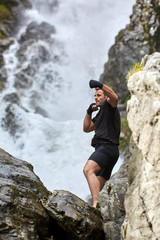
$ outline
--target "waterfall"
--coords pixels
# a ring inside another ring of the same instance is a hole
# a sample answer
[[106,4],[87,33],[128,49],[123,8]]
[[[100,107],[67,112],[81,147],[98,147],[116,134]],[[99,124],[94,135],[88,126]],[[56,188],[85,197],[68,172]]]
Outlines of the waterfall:
[[[5,71],[8,79],[5,90],[1,94],[1,108],[0,110],[1,120],[0,135],[1,133],[0,147],[17,157],[25,160],[31,163],[34,167],[35,172],[49,190],[60,189],[68,190],[82,198],[86,198],[89,193],[87,183],[82,173],[83,167],[88,158],[94,149],[90,147],[90,143],[93,133],[86,134],[82,131],[83,119],[89,104],[94,101],[94,94],[93,90],[89,89],[88,83],[90,79],[98,79],[103,70],[103,66],[107,59],[108,51],[111,45],[114,44],[114,39],[117,33],[129,23],[129,16],[132,12],[132,6],[135,1],[131,0],[114,1],[108,0],[70,0],[66,1],[46,0],[45,2],[41,0],[34,0],[32,9],[27,10],[24,14],[25,20],[22,27],[16,37],[14,42],[4,54],[5,66]],[[117,171],[121,163],[121,158],[120,158],[113,172]],[[15,122],[6,121],[10,113]],[[12,132],[7,129],[7,123],[10,127],[14,127]],[[35,28],[39,29],[35,33]]]

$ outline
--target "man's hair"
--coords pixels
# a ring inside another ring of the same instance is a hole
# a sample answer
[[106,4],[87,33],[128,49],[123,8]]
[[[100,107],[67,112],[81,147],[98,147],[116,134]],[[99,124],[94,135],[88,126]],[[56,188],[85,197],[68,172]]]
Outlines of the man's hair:
[[107,96],[106,92],[102,89],[98,87],[96,87],[95,90],[102,90],[105,96]]

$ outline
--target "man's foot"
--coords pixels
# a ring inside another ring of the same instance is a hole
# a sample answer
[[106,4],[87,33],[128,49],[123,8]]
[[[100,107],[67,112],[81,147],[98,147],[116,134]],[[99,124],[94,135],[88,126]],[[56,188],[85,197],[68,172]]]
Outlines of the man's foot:
[[95,209],[98,203],[98,201],[95,201],[93,202],[93,206]]

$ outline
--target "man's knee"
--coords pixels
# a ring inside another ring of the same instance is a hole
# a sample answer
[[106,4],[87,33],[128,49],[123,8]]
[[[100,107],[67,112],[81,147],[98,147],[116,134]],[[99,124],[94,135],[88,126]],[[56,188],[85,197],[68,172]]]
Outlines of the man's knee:
[[87,176],[92,174],[96,174],[100,169],[100,168],[97,163],[91,160],[88,160],[88,161],[85,166],[83,170],[84,175]]
[[87,166],[87,163],[83,169],[83,172],[86,177],[89,173],[90,174],[91,169]]

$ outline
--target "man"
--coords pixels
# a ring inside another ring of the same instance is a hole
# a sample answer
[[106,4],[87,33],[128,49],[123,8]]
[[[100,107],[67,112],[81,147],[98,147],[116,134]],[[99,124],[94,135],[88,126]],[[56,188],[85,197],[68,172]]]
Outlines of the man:
[[[95,80],[90,80],[89,84],[91,88],[96,88],[95,95],[95,102],[97,103],[92,103],[87,110],[86,115],[84,119],[83,128],[84,132],[88,132],[95,131],[95,135],[94,136],[91,144],[95,149],[95,150],[88,160],[83,170],[85,176],[87,180],[91,193],[93,201],[93,207],[96,207],[97,203],[97,198],[99,193],[103,187],[106,181],[110,178],[112,170],[118,159],[119,155],[118,144],[119,146],[120,124],[120,115],[117,106],[118,102],[118,98],[114,91],[110,87]],[[97,111],[99,107],[100,109],[96,116],[92,119],[92,112]]]

